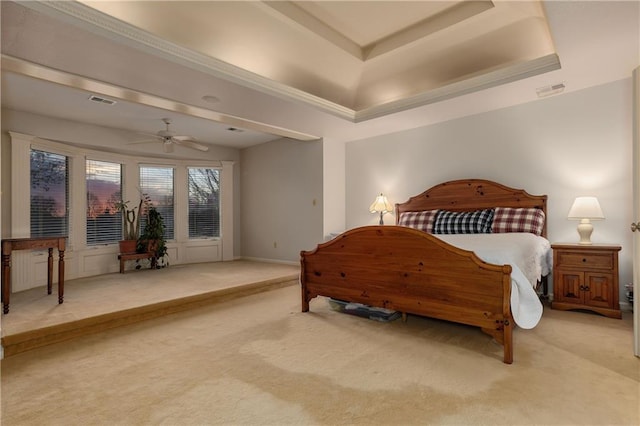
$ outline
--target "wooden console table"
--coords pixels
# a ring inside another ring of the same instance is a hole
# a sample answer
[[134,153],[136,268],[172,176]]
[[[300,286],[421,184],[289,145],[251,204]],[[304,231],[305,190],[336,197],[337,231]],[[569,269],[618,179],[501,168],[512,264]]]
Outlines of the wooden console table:
[[9,310],[11,287],[11,254],[13,250],[40,249],[48,249],[48,267],[47,288],[48,294],[52,294],[53,258],[53,248],[57,248],[59,253],[58,272],[58,303],[63,304],[64,288],[64,261],[65,241],[66,237],[41,237],[39,238],[27,238],[3,239],[1,243],[2,271],[2,278],[1,278],[3,310],[4,314],[8,314]]

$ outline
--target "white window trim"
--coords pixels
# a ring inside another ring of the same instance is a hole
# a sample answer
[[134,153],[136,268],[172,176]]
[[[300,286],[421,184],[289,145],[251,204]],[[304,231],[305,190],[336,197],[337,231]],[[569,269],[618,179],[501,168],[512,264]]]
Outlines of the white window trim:
[[210,238],[222,242],[222,260],[233,260],[233,167],[234,161],[190,161],[186,160],[156,161],[126,154],[119,155],[86,148],[82,148],[18,132],[8,131],[11,138],[11,191],[11,238],[30,237],[30,216],[23,213],[30,207],[30,150],[36,149],[68,156],[71,164],[70,171],[69,205],[72,207],[69,215],[70,224],[69,251],[74,247],[78,249],[94,249],[98,247],[86,245],[86,193],[85,158],[115,162],[123,164],[123,199],[137,199],[139,195],[139,166],[174,168],[175,225],[174,236],[178,243],[187,244],[191,241],[203,240],[188,240],[188,213],[187,167],[199,167],[218,168],[221,172],[221,179],[220,195],[221,199],[220,238]]

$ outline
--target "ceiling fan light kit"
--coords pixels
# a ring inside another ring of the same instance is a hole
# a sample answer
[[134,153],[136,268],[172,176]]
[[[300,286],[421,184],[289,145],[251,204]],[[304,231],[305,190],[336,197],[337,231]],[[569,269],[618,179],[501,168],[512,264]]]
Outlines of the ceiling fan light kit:
[[156,134],[144,134],[154,139],[148,139],[132,142],[129,144],[137,144],[159,142],[163,143],[163,151],[166,153],[172,153],[174,150],[174,145],[182,146],[200,151],[207,152],[209,148],[207,146],[197,142],[193,137],[185,135],[177,135],[170,129],[171,119],[167,118],[163,118],[162,120],[165,124],[166,128],[157,132]]

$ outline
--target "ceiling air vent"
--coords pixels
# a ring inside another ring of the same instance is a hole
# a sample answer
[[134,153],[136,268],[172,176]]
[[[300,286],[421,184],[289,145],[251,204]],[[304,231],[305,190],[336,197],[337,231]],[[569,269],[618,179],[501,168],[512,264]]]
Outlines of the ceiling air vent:
[[96,102],[105,104],[109,105],[113,105],[117,102],[116,101],[98,96],[94,95],[89,96],[89,100]]
[[553,85],[541,87],[536,89],[537,96],[541,98],[562,92],[565,88],[565,84],[563,83],[558,83]]

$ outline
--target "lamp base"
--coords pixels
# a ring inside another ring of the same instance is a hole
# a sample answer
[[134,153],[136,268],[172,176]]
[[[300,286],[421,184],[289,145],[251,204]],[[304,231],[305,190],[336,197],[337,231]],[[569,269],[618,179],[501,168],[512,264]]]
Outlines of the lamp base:
[[584,245],[592,245],[590,238],[593,231],[593,225],[591,224],[589,219],[581,219],[581,221],[577,228],[578,234],[580,235],[580,239],[579,244]]

